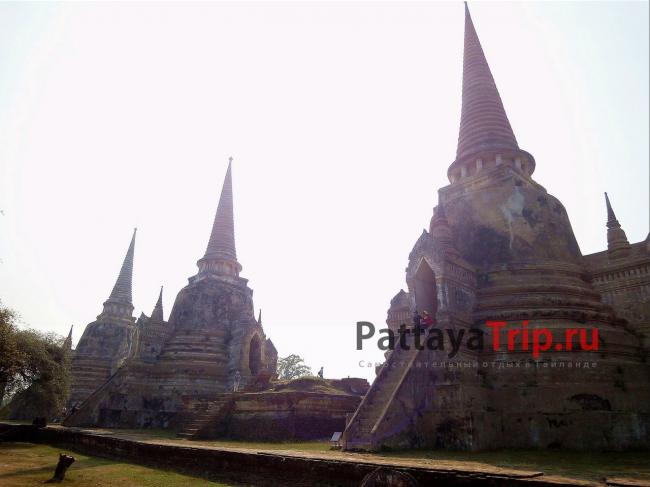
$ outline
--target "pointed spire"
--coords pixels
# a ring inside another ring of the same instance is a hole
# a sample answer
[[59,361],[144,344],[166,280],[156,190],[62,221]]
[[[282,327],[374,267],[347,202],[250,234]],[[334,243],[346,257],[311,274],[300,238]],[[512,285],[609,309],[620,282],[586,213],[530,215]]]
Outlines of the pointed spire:
[[236,261],[236,253],[234,235],[234,227],[233,204],[232,181],[231,169],[232,165],[232,158],[231,156],[223,184],[221,194],[208,245],[205,254],[205,258],[216,256],[222,257]]
[[200,274],[210,273],[219,274],[237,275],[241,267],[237,261],[234,234],[233,199],[232,186],[232,157],[230,157],[227,171],[225,176],[219,201],[208,245],[204,257],[198,262]]
[[262,322],[262,312],[261,308],[260,308],[258,316],[258,320],[257,321],[260,326]]
[[72,348],[72,338],[73,326],[72,324],[68,335],[63,344],[63,349],[69,352]]
[[463,73],[462,102],[461,119],[457,152],[457,158],[487,149],[504,149],[515,150],[519,148],[498,91],[471,18],[467,3],[465,3],[465,27]]
[[615,223],[618,224],[616,217],[611,205],[607,192],[605,192],[606,205],[607,211],[607,216],[608,218],[607,223],[613,222],[617,222]]
[[607,192],[605,192],[606,205],[607,211],[607,228],[608,254],[611,259],[615,259],[625,257],[630,251],[631,247],[624,231],[621,227],[612,208]]
[[[480,156],[493,157],[497,155],[515,154],[512,160],[519,159],[517,167],[531,174],[534,168],[534,158],[520,149],[506,113],[499,93],[476,31],[466,1],[465,3],[465,20],[461,117],[456,157],[456,161],[449,167],[450,180],[452,170],[464,165],[468,161],[479,169],[486,163]],[[469,174],[472,169],[466,166],[461,175]],[[522,164],[522,158],[529,162]]]
[[161,286],[159,297],[157,302],[151,315],[151,320],[160,321],[164,321],[163,304],[162,300],[163,292],[163,286]]
[[142,329],[145,323],[147,323],[149,321],[149,317],[143,312],[141,312],[141,313],[137,320],[136,321],[136,327]]
[[137,228],[134,229],[131,241],[122,265],[118,278],[108,299],[104,304],[104,314],[110,314],[118,317],[131,318],[133,310],[132,299],[132,280],[134,257],[134,251]]
[[120,300],[128,303],[132,303],[132,280],[134,256],[134,250],[137,228],[135,228],[132,237],[130,244],[125,257],[117,280],[109,297],[109,300]]

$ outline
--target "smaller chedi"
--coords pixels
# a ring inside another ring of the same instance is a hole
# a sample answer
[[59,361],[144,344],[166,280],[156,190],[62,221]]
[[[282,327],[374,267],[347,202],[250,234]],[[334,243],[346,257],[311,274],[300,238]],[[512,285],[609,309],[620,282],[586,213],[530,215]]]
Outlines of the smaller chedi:
[[69,402],[73,406],[83,401],[96,389],[97,385],[104,382],[117,371],[127,358],[132,354],[136,337],[136,319],[132,316],[134,308],[132,301],[132,278],[136,231],[135,229],[118,277],[109,298],[104,303],[102,312],[95,321],[87,325],[75,351],[72,363],[73,380]]
[[251,290],[239,273],[242,267],[237,261],[235,245],[231,165],[229,164],[206,252],[198,262],[198,272],[179,293],[168,321],[163,320],[162,291],[150,317],[142,314],[137,322],[133,316],[131,289],[135,239],[134,235],[115,287],[97,320],[87,326],[76,350],[73,362],[73,382],[70,403],[76,410],[67,422],[132,427],[152,426],[166,427],[173,423],[176,416],[189,401],[201,398],[208,400],[232,389],[236,380],[242,388],[260,376],[270,377],[276,373],[277,353],[272,341],[266,337],[260,321],[255,318]]
[[164,319],[162,289],[150,316],[143,314],[136,321],[133,315],[131,289],[135,236],[132,240],[116,285],[97,320],[87,326],[75,353],[73,364],[73,385],[70,403],[72,412],[65,420],[65,425],[135,428],[173,428],[186,438],[227,436],[232,438],[277,440],[323,438],[344,429],[346,416],[356,409],[369,385],[364,379],[323,380],[315,377],[289,382],[276,381],[277,352],[271,340],[265,336],[260,314],[255,319],[252,293],[247,280],[238,275],[242,268],[238,261],[235,247],[231,164],[229,163],[205,255],[198,262],[198,272],[178,294],[168,320]]

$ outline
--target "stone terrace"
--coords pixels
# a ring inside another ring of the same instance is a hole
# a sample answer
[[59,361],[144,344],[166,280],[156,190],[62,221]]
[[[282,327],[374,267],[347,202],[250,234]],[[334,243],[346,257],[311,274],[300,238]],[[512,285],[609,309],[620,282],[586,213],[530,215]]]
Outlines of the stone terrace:
[[650,486],[650,482],[637,480],[609,479],[605,482],[596,482],[546,475],[541,472],[509,469],[458,461],[444,461],[425,459],[388,458],[374,455],[337,452],[319,452],[288,450],[272,450],[215,446],[204,443],[180,444],[178,440],[160,438],[144,439],[142,434],[107,430],[89,430],[52,426],[39,430],[26,425],[13,425],[0,423],[0,440],[23,441],[52,444],[83,453],[125,460],[151,466],[168,468],[203,476],[223,476],[226,471],[229,477],[238,481],[268,478],[273,485],[305,485],[358,486],[365,475],[381,467],[393,469],[409,473],[422,485],[444,485],[531,486],[535,487],[625,485]]

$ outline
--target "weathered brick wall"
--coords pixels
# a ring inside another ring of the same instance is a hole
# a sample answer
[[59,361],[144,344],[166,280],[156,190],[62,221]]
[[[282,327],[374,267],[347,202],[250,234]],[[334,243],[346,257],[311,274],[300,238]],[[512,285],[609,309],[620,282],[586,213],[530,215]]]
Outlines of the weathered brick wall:
[[345,428],[346,415],[355,411],[361,399],[359,395],[328,394],[309,392],[269,392],[267,393],[245,394],[238,397],[231,415],[226,419],[225,436],[238,439],[287,441],[287,440],[327,439],[336,431],[342,432]]
[[[51,428],[35,429],[30,426],[9,426],[0,424],[0,434],[11,429],[10,441],[24,441],[44,443],[66,448],[89,455],[112,458],[155,467],[167,468],[200,476],[263,485],[303,486],[358,487],[364,476],[387,464],[364,460],[301,456],[297,451],[295,455],[235,451],[146,443],[103,435],[92,434],[74,429]],[[585,482],[545,478],[539,473],[494,473],[450,468],[438,469],[400,465],[399,470],[409,473],[423,486],[439,486],[540,487],[584,486]]]

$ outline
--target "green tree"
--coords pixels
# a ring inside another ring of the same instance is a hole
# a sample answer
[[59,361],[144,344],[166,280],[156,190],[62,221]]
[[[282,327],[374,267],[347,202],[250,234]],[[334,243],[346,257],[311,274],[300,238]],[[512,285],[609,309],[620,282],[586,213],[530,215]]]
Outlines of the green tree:
[[277,365],[278,378],[282,380],[289,380],[311,375],[313,375],[311,368],[304,363],[304,359],[294,353],[284,358],[279,358]]
[[16,323],[17,320],[16,313],[12,310],[3,306],[0,300],[0,405],[3,404],[7,390],[11,389],[20,369],[20,365],[24,360],[24,355],[18,349],[16,338],[18,330]]
[[53,333],[45,333],[34,330],[22,330],[18,328],[16,313],[0,305],[0,392],[4,401],[12,399],[2,410],[2,415],[15,419],[31,419],[37,416],[51,418],[59,416],[67,400],[70,384],[70,350],[63,346],[64,341],[62,337]]

